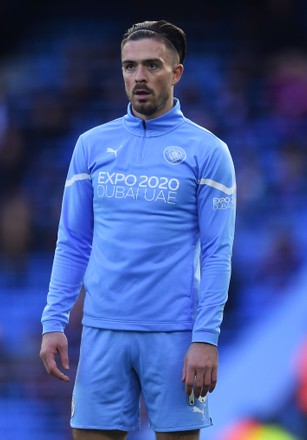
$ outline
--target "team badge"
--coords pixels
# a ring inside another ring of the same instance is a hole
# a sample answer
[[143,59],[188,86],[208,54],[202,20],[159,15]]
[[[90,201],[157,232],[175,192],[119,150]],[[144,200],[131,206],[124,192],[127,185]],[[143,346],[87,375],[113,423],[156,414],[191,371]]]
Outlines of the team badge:
[[173,165],[176,165],[182,163],[186,158],[186,153],[183,148],[176,146],[169,146],[164,149],[163,155],[165,160],[169,163]]

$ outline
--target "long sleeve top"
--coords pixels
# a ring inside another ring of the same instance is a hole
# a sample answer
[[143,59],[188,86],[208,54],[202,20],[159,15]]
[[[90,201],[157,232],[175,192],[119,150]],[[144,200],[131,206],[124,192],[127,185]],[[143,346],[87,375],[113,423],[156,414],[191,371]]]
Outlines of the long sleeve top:
[[58,235],[46,305],[42,315],[43,332],[64,331],[72,308],[83,284],[85,295],[82,323],[88,326],[108,329],[146,331],[174,331],[193,330],[193,341],[217,344],[229,287],[236,212],[236,182],[233,161],[227,145],[211,132],[188,119],[182,113],[179,100],[175,98],[173,108],[162,116],[144,121],[134,116],[129,103],[126,115],[88,130],[78,138],[71,160],[64,190]]

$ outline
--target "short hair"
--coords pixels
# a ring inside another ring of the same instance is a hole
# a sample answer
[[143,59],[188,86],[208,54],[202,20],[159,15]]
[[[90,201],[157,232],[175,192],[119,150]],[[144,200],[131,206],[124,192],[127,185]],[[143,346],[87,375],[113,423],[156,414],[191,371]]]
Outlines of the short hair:
[[126,42],[130,40],[138,40],[146,38],[160,39],[164,41],[167,46],[172,49],[175,49],[179,56],[180,63],[182,64],[186,56],[187,44],[185,32],[179,27],[165,20],[159,20],[155,21],[146,21],[135,24],[126,31],[123,36],[121,44],[121,50]]

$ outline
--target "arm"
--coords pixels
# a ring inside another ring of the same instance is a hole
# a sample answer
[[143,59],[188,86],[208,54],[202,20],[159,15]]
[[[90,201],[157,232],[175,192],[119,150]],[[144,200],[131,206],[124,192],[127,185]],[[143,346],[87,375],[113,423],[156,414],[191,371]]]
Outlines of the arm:
[[79,138],[70,165],[63,197],[61,215],[59,225],[57,241],[46,304],[42,314],[43,336],[41,356],[47,370],[51,374],[64,380],[55,363],[55,354],[60,353],[63,366],[68,365],[67,344],[66,338],[63,332],[68,322],[71,309],[75,303],[80,292],[91,251],[93,227],[92,187],[89,173],[81,140]]
[[231,262],[235,225],[236,204],[235,199],[236,186],[235,177],[235,172],[231,156],[226,145],[222,143],[221,148],[216,149],[206,166],[200,169],[200,174],[198,194],[198,210],[201,253],[200,257],[201,273],[198,310],[197,317],[194,325],[192,343],[185,357],[182,379],[185,383],[185,390],[188,396],[194,390],[195,397],[204,396],[208,391],[212,392],[217,384],[218,361],[218,339],[223,316],[224,307],[227,300],[231,271]]
[[69,319],[70,312],[80,292],[91,252],[93,229],[93,202],[92,185],[82,142],[79,138],[72,157],[64,190],[57,242],[47,298],[47,303],[42,315],[43,333],[58,331],[64,331]]

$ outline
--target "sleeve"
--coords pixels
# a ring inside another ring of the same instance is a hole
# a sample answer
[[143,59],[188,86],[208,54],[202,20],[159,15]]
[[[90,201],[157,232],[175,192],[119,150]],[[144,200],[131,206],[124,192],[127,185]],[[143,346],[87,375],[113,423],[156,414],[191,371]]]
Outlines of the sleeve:
[[234,165],[227,145],[221,142],[210,157],[205,160],[200,170],[198,185],[198,216],[200,239],[200,279],[199,300],[196,319],[193,329],[193,342],[207,342],[217,346],[224,311],[224,307],[228,297],[228,292],[231,274],[231,262],[235,228],[236,206],[236,181]]
[[79,295],[91,252],[93,229],[93,200],[92,185],[81,136],[77,142],[73,153],[68,172],[63,195],[56,247],[53,262],[46,305],[43,311],[41,320],[43,327],[43,333],[55,331],[63,331],[69,320],[70,312]]

